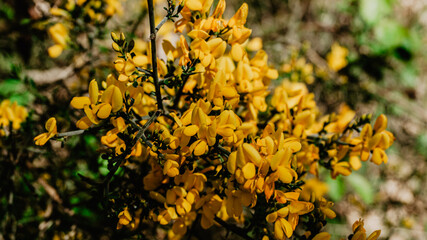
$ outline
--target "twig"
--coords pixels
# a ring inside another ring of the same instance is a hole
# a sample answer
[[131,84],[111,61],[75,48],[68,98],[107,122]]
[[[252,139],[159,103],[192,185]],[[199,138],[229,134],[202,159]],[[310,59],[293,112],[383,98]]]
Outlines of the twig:
[[135,137],[132,141],[131,144],[127,145],[125,151],[121,154],[115,158],[118,161],[116,163],[110,171],[103,181],[103,184],[106,184],[107,189],[108,188],[108,184],[111,179],[114,175],[126,157],[126,156],[132,152],[132,148],[137,144],[138,140],[142,138],[146,143],[148,146],[152,147],[153,144],[147,140],[145,136],[145,132],[148,128],[157,118],[161,114],[161,110],[157,110],[144,125],[142,128],[138,126],[135,122],[131,121],[130,121],[132,125],[138,129],[139,129],[138,132]]
[[[161,21],[156,27],[156,29],[155,27],[156,33],[157,33],[163,25],[165,23],[170,19],[170,16],[168,15],[164,17]],[[174,13],[178,11],[180,5],[178,4],[177,4],[173,12]]]
[[188,75],[183,81],[183,85],[179,88],[177,93],[174,99],[174,102],[172,108],[175,109],[177,108],[180,101],[180,99],[182,95],[184,87],[186,83],[189,78]]
[[151,52],[152,60],[152,70],[153,74],[152,74],[155,87],[157,103],[158,105],[158,109],[164,111],[165,110],[163,105],[160,87],[159,82],[157,65],[156,44],[156,29],[154,25],[155,24],[154,13],[154,9],[153,0],[147,0],[148,6],[149,19],[150,27]]
[[137,19],[133,25],[131,31],[131,33],[135,34],[136,31],[139,25],[142,21],[146,15],[147,13],[145,7],[142,7],[141,11],[140,9],[140,14],[139,14]]
[[[331,139],[325,137],[321,137],[317,134],[312,134],[314,135],[308,135],[307,138],[311,140],[318,140],[327,141]],[[341,145],[347,145],[351,147],[354,147],[355,145],[345,142],[344,142],[340,140],[333,140],[333,142],[334,142]]]
[[86,131],[84,130],[74,130],[76,131],[72,131],[60,133],[59,133],[55,136],[59,138],[62,137],[73,136],[82,134]]
[[229,156],[231,153],[227,150],[221,146],[218,146],[218,148],[220,151],[221,152],[225,155],[227,156],[225,157],[229,157]]
[[219,217],[215,216],[214,220],[222,226],[228,230],[229,230],[243,238],[247,240],[254,240],[251,237],[247,235],[244,229],[238,227],[227,223],[221,219]]

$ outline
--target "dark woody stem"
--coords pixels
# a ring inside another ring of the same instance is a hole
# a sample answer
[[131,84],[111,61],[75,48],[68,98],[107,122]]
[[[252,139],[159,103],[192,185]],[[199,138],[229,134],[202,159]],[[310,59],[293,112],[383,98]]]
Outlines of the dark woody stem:
[[155,87],[157,104],[158,105],[158,109],[164,112],[165,112],[164,106],[163,105],[160,87],[159,82],[157,64],[156,43],[156,31],[154,15],[154,9],[153,0],[147,0],[149,17],[150,29],[151,50],[153,74],[152,75]]

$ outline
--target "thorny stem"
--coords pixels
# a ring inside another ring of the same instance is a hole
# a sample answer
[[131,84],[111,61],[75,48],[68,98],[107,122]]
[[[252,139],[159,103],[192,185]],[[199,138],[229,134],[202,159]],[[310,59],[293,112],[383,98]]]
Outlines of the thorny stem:
[[228,230],[229,230],[243,238],[247,240],[254,240],[251,237],[246,234],[245,230],[233,225],[231,225],[227,223],[220,218],[216,216],[215,216],[214,220],[222,226]]
[[165,111],[163,104],[162,99],[159,82],[157,65],[156,44],[156,32],[154,14],[154,9],[153,0],[147,0],[149,17],[150,29],[151,50],[152,62],[152,67],[153,75],[152,75],[155,87],[157,104],[158,104],[158,109],[163,111],[164,113]]

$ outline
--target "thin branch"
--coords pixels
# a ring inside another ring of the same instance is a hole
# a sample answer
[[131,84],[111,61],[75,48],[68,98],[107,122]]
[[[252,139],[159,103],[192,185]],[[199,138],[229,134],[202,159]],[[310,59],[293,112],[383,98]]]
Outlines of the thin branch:
[[186,83],[189,78],[188,75],[183,81],[183,85],[179,88],[177,93],[174,99],[174,102],[172,108],[175,109],[177,108],[181,98],[184,88],[184,87]]
[[135,122],[131,121],[130,121],[132,125],[138,129],[138,132],[135,137],[129,145],[126,145],[126,148],[124,152],[114,159],[118,159],[116,163],[105,178],[104,177],[103,184],[106,184],[107,190],[108,188],[108,184],[128,154],[129,155],[132,151],[132,149],[137,143],[141,138],[145,141],[147,145],[152,146],[152,143],[147,140],[145,136],[145,132],[149,127],[161,113],[161,110],[157,110],[144,125],[142,128],[138,126]]
[[153,0],[147,0],[148,5],[148,9],[150,26],[150,33],[151,47],[152,65],[153,79],[155,87],[157,103],[158,105],[158,109],[163,111],[165,110],[163,105],[160,87],[159,82],[157,64],[156,43],[156,29],[154,25],[155,24],[154,13],[154,9]]
[[136,67],[137,70],[144,73],[149,76],[152,76],[153,73],[148,70],[138,67]]
[[[310,140],[316,140],[327,141],[331,139],[325,137],[321,137],[317,134],[312,134],[314,135],[309,135],[306,137]],[[341,145],[347,145],[351,147],[354,147],[355,145],[345,142],[344,142],[340,140],[336,140],[332,141],[334,142]]]
[[228,158],[231,153],[223,147],[222,146],[218,146],[218,151],[219,149],[221,153],[222,152],[225,156],[226,154],[226,158],[227,156]]
[[135,33],[138,27],[146,15],[147,13],[145,7],[142,7],[141,11],[140,9],[140,14],[139,14],[137,19],[133,25],[131,31],[132,34],[136,34]]
[[[160,23],[156,26],[155,31],[156,29],[156,33],[158,32],[165,22],[166,23],[171,17],[170,18],[169,14],[163,18]],[[174,13],[178,11],[180,5],[178,3],[175,7],[174,11],[172,12]]]
[[74,130],[76,131],[72,131],[60,133],[59,133],[55,136],[59,138],[61,137],[65,137],[79,135],[84,133],[86,131],[84,130]]
[[233,232],[234,233],[247,240],[253,240],[253,238],[252,238],[245,233],[247,232],[243,229],[233,225],[227,223],[220,218],[216,216],[215,216],[214,220],[222,226],[228,230]]

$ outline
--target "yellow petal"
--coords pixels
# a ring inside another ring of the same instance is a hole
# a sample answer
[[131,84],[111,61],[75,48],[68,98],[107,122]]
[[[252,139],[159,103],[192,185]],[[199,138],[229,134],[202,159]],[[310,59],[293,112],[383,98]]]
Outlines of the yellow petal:
[[355,233],[351,239],[352,240],[365,240],[366,238],[366,233],[361,231],[359,231]]
[[236,89],[232,86],[227,86],[223,88],[222,91],[223,96],[228,99],[234,98],[239,96]]
[[216,38],[208,41],[207,43],[213,56],[216,58],[223,56],[227,46],[226,42],[224,41],[220,38]]
[[271,69],[268,69],[265,75],[265,77],[269,78],[270,79],[277,79],[279,76],[279,74],[277,70],[275,69],[269,68]]
[[281,218],[279,219],[281,226],[282,224],[282,229],[283,229],[287,237],[290,238],[292,236],[293,232],[292,226],[291,225],[288,221],[283,218]]
[[150,198],[151,198],[161,203],[164,203],[166,200],[164,196],[159,193],[154,191],[150,191],[149,194]]
[[349,161],[349,163],[352,169],[357,171],[358,170],[360,169],[362,165],[360,160],[359,156],[350,156]]
[[277,220],[274,224],[274,235],[276,239],[281,239],[279,240],[285,239],[285,234],[283,229],[279,220]]
[[209,34],[205,31],[197,29],[196,29],[192,30],[192,31],[188,33],[188,36],[192,38],[193,39],[207,39],[209,36]]
[[51,58],[56,58],[60,56],[64,48],[62,48],[64,47],[58,44],[56,44],[48,48],[48,53]]
[[91,103],[90,99],[87,97],[74,97],[71,102],[70,104],[73,108],[78,109],[83,109],[85,105],[90,105]]
[[101,101],[105,103],[109,103],[112,107],[112,111],[115,112],[119,111],[123,105],[123,103],[122,94],[120,90],[117,86],[111,85],[106,89],[102,95],[101,100]]
[[278,216],[283,217],[284,217],[288,216],[289,212],[289,207],[284,207],[282,208],[277,211],[278,215]]
[[56,133],[57,129],[56,123],[56,119],[54,117],[50,117],[52,118],[49,118],[45,125],[46,130],[50,133]]
[[187,0],[186,2],[185,0],[185,5],[192,11],[201,11],[203,7],[202,2],[198,0]]
[[242,26],[246,23],[246,19],[248,14],[248,7],[247,3],[243,3],[242,5],[235,14],[228,22],[227,26],[231,28],[234,26]]
[[321,210],[325,216],[329,218],[330,219],[334,219],[336,217],[336,213],[332,210],[328,208],[321,208]]
[[123,71],[126,63],[124,59],[119,59],[114,62],[114,64],[115,68],[119,73]]
[[291,156],[291,152],[290,148],[286,148],[276,152],[276,153],[273,157],[270,162],[270,166],[273,171],[276,171],[279,165],[288,166],[289,164],[289,160]]
[[271,223],[275,222],[278,216],[277,212],[275,212],[268,214],[266,217],[266,221]]
[[246,164],[242,169],[243,175],[245,179],[253,179],[251,178],[255,177],[256,173],[256,169],[254,164],[250,162]]
[[89,97],[92,104],[96,104],[98,102],[99,92],[98,84],[95,79],[90,82],[89,89]]
[[48,133],[43,133],[37,136],[32,140],[34,140],[36,145],[41,146],[45,145],[48,140],[49,140],[48,135]]
[[312,211],[314,209],[314,205],[312,203],[308,202],[296,201],[292,201],[290,205],[288,206],[289,208],[290,213],[296,213],[300,215],[302,215]]
[[133,60],[134,64],[139,67],[142,67],[148,64],[149,62],[148,57],[144,55],[139,55],[133,58]]
[[379,148],[375,148],[372,155],[372,162],[373,162],[378,165],[380,165],[382,162],[387,163],[388,159],[387,155],[386,155],[385,151]]
[[227,168],[230,173],[233,174],[235,173],[237,161],[237,152],[235,151],[231,153],[228,158],[227,163]]
[[110,104],[101,104],[101,105],[97,113],[96,112],[97,117],[101,119],[105,119],[108,118],[111,112],[112,108]]
[[234,132],[234,130],[232,128],[228,127],[218,127],[220,128],[216,129],[217,133],[222,136],[224,137],[228,137],[233,136]]
[[278,174],[280,181],[282,181],[284,183],[288,183],[292,182],[293,179],[292,174],[291,174],[289,169],[282,166],[279,166],[277,169]]
[[85,130],[87,129],[93,124],[87,116],[84,117],[78,121],[77,120],[76,126],[80,129]]
[[203,155],[208,149],[207,143],[204,141],[199,140],[194,143],[198,142],[195,147],[194,150],[194,155],[197,156]]
[[247,48],[249,51],[253,51],[255,52],[261,49],[262,49],[263,43],[262,44],[262,39],[258,37],[251,39],[248,44],[247,47]]
[[183,134],[190,137],[195,135],[199,130],[199,127],[196,125],[191,125],[189,126],[184,128]]
[[387,117],[383,114],[381,114],[376,120],[376,121],[373,128],[376,133],[380,132],[385,130],[387,126]]
[[236,155],[237,161],[236,161],[237,163],[237,167],[241,168],[245,165],[247,161],[244,154],[242,145],[239,145],[237,149],[237,157]]
[[320,232],[322,233],[318,233],[312,240],[328,240],[332,237],[331,236],[329,233],[325,232]]
[[365,240],[377,240],[381,233],[381,230],[377,230],[375,231],[369,235],[369,237]]
[[253,162],[256,166],[259,166],[261,162],[261,157],[259,153],[255,148],[255,147],[250,144],[244,142],[242,146],[244,151],[245,156],[247,156],[249,160]]
[[124,69],[124,73],[128,76],[130,76],[135,70],[135,65],[134,65],[130,62],[128,60],[128,63],[127,61]]
[[233,60],[236,62],[237,62],[241,61],[244,55],[244,50],[242,46],[240,44],[236,43],[234,44],[233,44],[230,52]]

